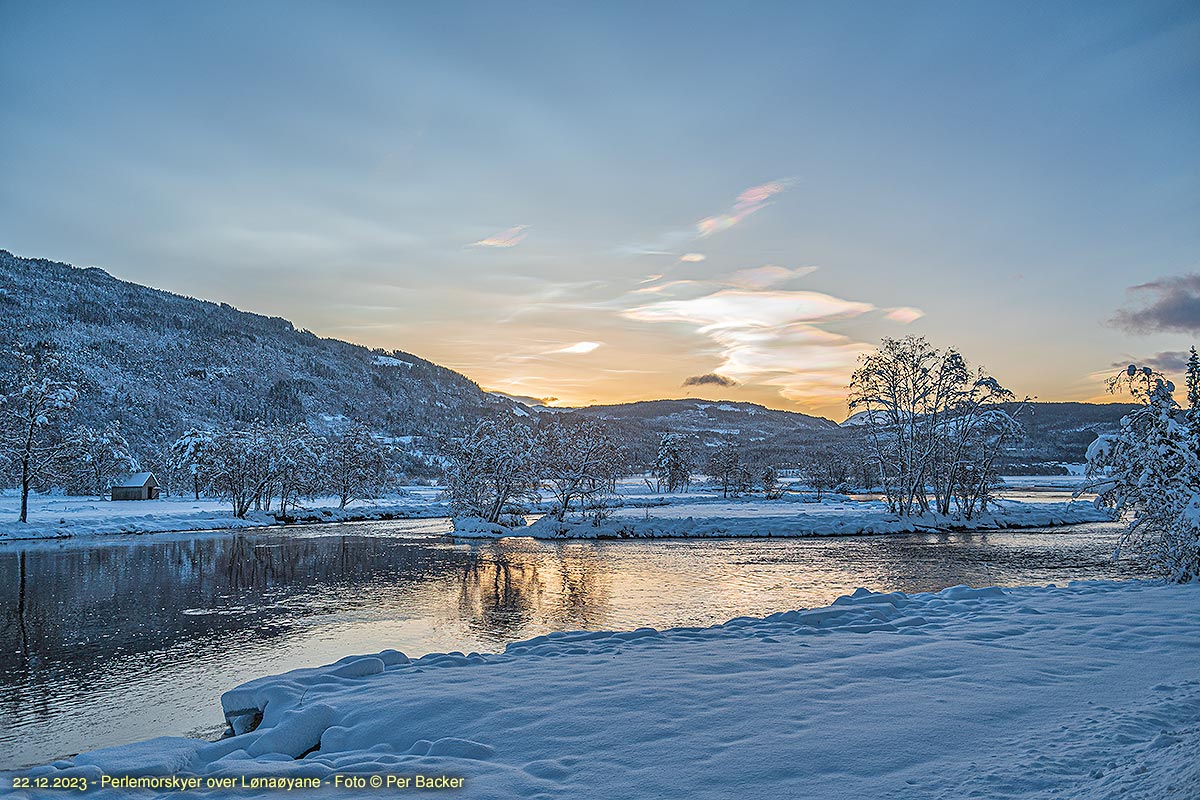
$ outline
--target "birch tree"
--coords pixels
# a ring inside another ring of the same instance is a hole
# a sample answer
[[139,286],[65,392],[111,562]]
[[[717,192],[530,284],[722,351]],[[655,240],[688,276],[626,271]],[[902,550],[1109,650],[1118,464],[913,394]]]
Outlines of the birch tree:
[[479,517],[490,523],[498,523],[509,503],[525,499],[534,500],[539,498],[540,475],[535,437],[530,428],[507,416],[481,420],[467,435],[448,444],[446,478],[451,508],[456,517]]
[[[389,479],[389,463],[385,446],[373,435],[369,427],[361,422],[354,422],[348,428],[329,438],[321,463],[326,484],[338,499],[340,508],[344,509],[351,501],[377,497],[384,491]],[[302,458],[300,450],[296,449],[296,459]],[[296,448],[300,447],[301,442],[296,442]]]
[[691,471],[696,468],[696,456],[692,440],[687,435],[669,432],[662,435],[654,467],[660,489],[665,487],[667,491],[672,493],[679,489],[686,489],[690,484]]
[[540,464],[540,473],[555,501],[555,515],[558,520],[563,520],[572,503],[578,502],[581,508],[590,500],[615,489],[615,483],[621,474],[624,460],[621,449],[604,424],[597,420],[585,419],[580,421],[564,423],[555,420],[540,428],[535,446]]
[[99,429],[85,427],[76,429],[72,434],[74,460],[77,466],[78,489],[84,489],[95,496],[103,496],[114,478],[118,475],[135,471],[139,463],[132,453],[129,444],[122,434],[119,422],[112,422]]
[[[901,516],[921,515],[931,510],[946,515],[956,503],[958,512],[968,517],[985,509],[996,460],[1005,442],[1021,429],[1013,414],[1004,407],[1014,405],[1014,395],[981,369],[972,369],[958,351],[952,349],[936,350],[922,337],[885,338],[875,352],[864,356],[851,381],[850,410],[865,412],[865,424],[878,476],[890,509]],[[1018,413],[1026,404],[1015,404]]]
[[78,397],[78,393],[57,350],[51,343],[40,342],[35,344],[19,345],[11,350],[5,392],[0,397],[0,447],[7,466],[17,481],[21,494],[19,521],[28,522],[28,499],[32,487],[60,478],[73,452],[71,441],[64,436],[64,427]]

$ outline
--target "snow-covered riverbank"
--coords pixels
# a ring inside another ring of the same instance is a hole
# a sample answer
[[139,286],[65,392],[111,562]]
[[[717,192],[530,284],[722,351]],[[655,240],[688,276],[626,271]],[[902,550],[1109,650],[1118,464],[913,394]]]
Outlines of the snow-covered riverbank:
[[[528,527],[510,530],[470,521],[459,521],[456,533],[464,538],[511,535],[550,538],[743,537],[872,534],[939,530],[1053,526],[1107,520],[1088,502],[1036,502],[1006,501],[991,513],[966,521],[931,516],[906,521],[888,513],[882,503],[872,500],[852,500],[844,495],[828,494],[820,504],[806,491],[794,491],[777,500],[750,497],[725,501],[718,492],[702,489],[686,494],[662,494],[632,480],[622,482],[617,495],[605,499],[611,514],[600,523],[560,524],[545,518]],[[369,502],[357,501],[340,510],[334,498],[319,498],[308,502],[303,510],[290,510],[286,521],[268,512],[251,512],[244,518],[235,518],[227,502],[214,499],[172,496],[153,501],[114,502],[98,498],[55,495],[32,495],[28,523],[16,522],[20,499],[11,491],[0,493],[0,541],[62,538],[128,533],[182,532],[257,528],[275,525],[394,519],[425,519],[447,517],[451,512],[438,487],[411,486],[392,496]],[[529,511],[540,515],[552,510],[549,501],[529,506]]]
[[834,499],[815,504],[765,500],[726,502],[710,499],[702,502],[683,501],[652,508],[618,508],[602,519],[557,521],[548,515],[525,527],[508,528],[469,518],[455,521],[455,535],[462,538],[495,538],[509,536],[528,536],[545,539],[628,538],[780,537],[838,535],[867,535],[983,529],[1049,527],[1111,520],[1111,514],[1089,502],[1028,502],[1008,501],[970,520],[933,514],[905,519],[889,512],[882,501],[847,501]]
[[[235,517],[227,502],[209,498],[167,497],[152,501],[111,501],[94,497],[74,497],[55,495],[32,497],[28,523],[16,522],[20,499],[10,492],[0,495],[0,542],[7,540],[49,539],[129,533],[155,533],[257,528],[285,524],[275,513],[251,512],[244,518]],[[315,501],[306,509],[288,511],[288,523],[318,523],[386,519],[422,519],[444,517],[449,514],[449,507],[437,499],[437,491],[415,486],[416,491],[374,502],[356,502],[341,510],[333,498]]]
[[[874,594],[862,590],[826,608],[739,619],[712,628],[552,634],[512,645],[500,655],[435,654],[411,661],[393,650],[250,682],[225,694],[221,704],[240,735],[215,743],[170,737],[91,753],[19,774],[54,778],[112,775],[297,777],[450,775],[465,778],[465,797],[817,797],[821,798],[1196,797],[1200,791],[1200,683],[1200,585],[1096,582],[1062,588],[948,589],[932,595]],[[94,797],[178,796],[179,792],[96,791]],[[325,785],[302,796],[366,796]],[[276,796],[267,789],[238,796]],[[21,799],[50,795],[17,791]]]

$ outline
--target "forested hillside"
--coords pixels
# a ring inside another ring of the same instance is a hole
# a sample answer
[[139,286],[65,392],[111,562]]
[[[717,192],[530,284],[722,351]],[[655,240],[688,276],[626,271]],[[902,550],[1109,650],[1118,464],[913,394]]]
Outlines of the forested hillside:
[[518,407],[513,400],[485,392],[463,375],[407,353],[376,351],[297,329],[289,322],[122,281],[97,268],[79,269],[63,263],[18,257],[0,249],[0,340],[51,340],[60,347],[79,386],[77,422],[98,425],[117,419],[136,454],[155,449],[193,425],[221,427],[257,419],[281,423],[306,422],[319,431],[342,418],[367,420],[378,434],[389,436],[430,436],[450,432],[490,410]]

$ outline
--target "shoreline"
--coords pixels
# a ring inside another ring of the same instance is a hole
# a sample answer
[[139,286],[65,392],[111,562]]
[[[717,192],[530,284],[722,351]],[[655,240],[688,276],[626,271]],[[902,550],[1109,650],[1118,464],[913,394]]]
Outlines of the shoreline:
[[[917,797],[1056,793],[1081,798],[1132,791],[1160,795],[1200,777],[1193,750],[1200,740],[1194,660],[1199,586],[1134,580],[1000,588],[952,587],[932,593],[854,591],[823,607],[736,618],[711,627],[557,632],[509,644],[502,653],[434,653],[412,659],[394,650],[347,656],[327,665],[256,678],[222,694],[220,703],[234,736],[216,741],[163,737],[87,752],[10,775],[99,781],[101,774],[319,778],[328,797],[338,776],[423,773],[464,777],[464,796],[713,796]],[[699,772],[682,769],[699,759],[707,766]]]
[[[1068,527],[1114,521],[1109,516],[1086,515],[1086,518],[1072,519],[1053,518],[1009,523],[995,517],[942,525],[920,523],[921,518],[897,519],[895,528],[826,531],[808,530],[798,533],[764,531],[715,533],[709,532],[687,533],[652,530],[642,533],[601,532],[589,533],[590,522],[573,526],[581,531],[577,534],[555,535],[536,535],[530,532],[531,525],[502,532],[451,529],[436,535],[455,540],[472,541],[511,538],[530,538],[540,541],[573,541],[582,540],[615,541],[635,539],[662,539],[666,540],[715,539],[826,538],[915,534],[941,534],[995,530],[1014,530]],[[445,520],[449,526],[454,524],[454,519],[444,513],[412,513],[384,511],[372,514],[348,514],[333,518],[311,516],[278,518],[271,522],[250,518],[232,518],[225,524],[201,527],[164,527],[103,532],[36,534],[27,536],[0,535],[0,548],[7,543],[47,542],[99,538],[169,534],[233,533],[365,522],[421,520]],[[702,518],[698,520],[689,517],[681,521],[699,525],[720,526],[722,518]],[[762,517],[763,521],[779,517]]]

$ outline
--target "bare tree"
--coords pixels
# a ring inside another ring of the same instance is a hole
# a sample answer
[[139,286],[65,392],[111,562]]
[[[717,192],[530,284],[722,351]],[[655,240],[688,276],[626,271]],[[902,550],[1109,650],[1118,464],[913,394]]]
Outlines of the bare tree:
[[541,474],[555,500],[557,519],[562,520],[573,502],[580,502],[581,508],[587,501],[613,489],[617,478],[621,475],[624,462],[621,449],[604,424],[595,419],[584,419],[577,422],[562,423],[554,420],[539,429],[536,445],[541,466]]
[[244,518],[254,504],[260,508],[268,486],[277,478],[273,436],[267,426],[255,423],[243,430],[220,432],[214,435],[211,452],[211,475],[212,485],[219,495],[230,500],[236,517]]
[[138,466],[137,459],[132,455],[129,444],[121,433],[120,422],[111,422],[99,430],[89,427],[78,428],[72,434],[74,458],[77,466],[76,489],[102,497],[115,476],[136,470]]
[[696,467],[696,457],[692,439],[686,435],[668,432],[662,435],[655,463],[654,472],[658,479],[659,489],[665,486],[668,492],[672,493],[679,489],[686,489],[690,484],[691,471]]
[[707,461],[704,472],[721,486],[723,497],[735,496],[750,491],[753,485],[754,473],[743,459],[740,446],[733,442],[724,442],[714,448]]
[[808,448],[802,453],[800,463],[800,474],[808,485],[815,491],[817,503],[822,501],[824,493],[834,490],[848,481],[850,470],[850,463],[844,450],[834,446],[819,446]]
[[21,491],[20,522],[28,522],[28,497],[33,486],[59,478],[72,453],[72,443],[63,435],[63,427],[78,397],[74,383],[68,379],[66,368],[53,345],[47,341],[26,345],[19,345],[11,351],[6,393],[0,396],[0,436],[3,454],[10,469],[15,473]]
[[446,471],[446,480],[452,509],[457,517],[477,516],[490,523],[498,523],[508,503],[518,499],[537,499],[540,480],[535,438],[531,430],[511,417],[503,415],[479,422],[468,435],[449,443],[446,448],[449,461]]
[[954,349],[936,350],[922,337],[883,340],[877,351],[864,357],[851,382],[850,410],[863,412],[879,478],[891,510],[903,516],[923,514],[932,508],[941,514],[950,514],[952,502],[957,502],[959,512],[969,515],[985,508],[995,460],[1007,438],[1021,429],[1004,406],[1015,398],[992,377],[980,370],[972,370],[962,356]]
[[[368,426],[360,422],[356,422],[329,440],[322,462],[326,481],[339,500],[339,507],[344,509],[352,500],[378,496],[386,487],[389,477],[389,466],[386,449],[372,434]],[[302,436],[293,435],[289,461],[297,468],[303,463],[306,444]]]
[[213,465],[216,435],[211,431],[193,428],[187,431],[170,445],[167,464],[173,469],[186,470],[190,476],[195,500],[200,500],[200,487],[210,479]]

